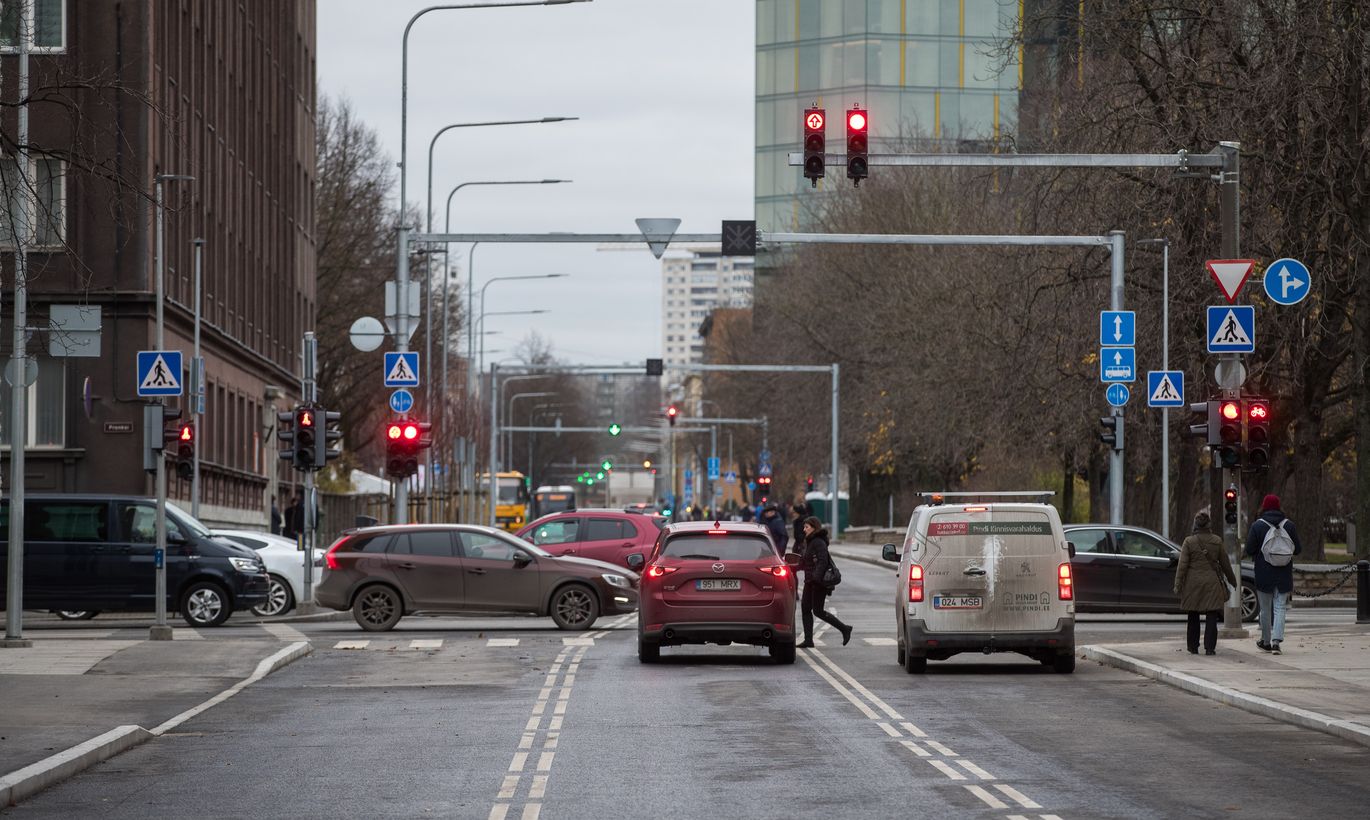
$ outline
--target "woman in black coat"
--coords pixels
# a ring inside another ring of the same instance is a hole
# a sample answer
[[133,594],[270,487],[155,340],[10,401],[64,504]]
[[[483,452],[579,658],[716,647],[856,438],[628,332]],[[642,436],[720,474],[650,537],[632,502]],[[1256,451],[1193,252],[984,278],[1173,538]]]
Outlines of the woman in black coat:
[[832,563],[828,548],[828,532],[816,516],[809,516],[802,522],[806,539],[802,556],[805,576],[801,601],[802,618],[805,637],[799,648],[813,648],[813,619],[815,615],[835,628],[842,634],[844,646],[849,642],[853,629],[824,609],[825,599],[832,590],[821,582]]

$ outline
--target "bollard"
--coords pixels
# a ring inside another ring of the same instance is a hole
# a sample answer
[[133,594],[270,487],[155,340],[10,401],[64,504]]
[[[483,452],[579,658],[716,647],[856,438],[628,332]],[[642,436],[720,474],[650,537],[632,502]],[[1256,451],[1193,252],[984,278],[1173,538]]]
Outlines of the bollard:
[[1370,560],[1360,560],[1357,564],[1357,624],[1370,624]]

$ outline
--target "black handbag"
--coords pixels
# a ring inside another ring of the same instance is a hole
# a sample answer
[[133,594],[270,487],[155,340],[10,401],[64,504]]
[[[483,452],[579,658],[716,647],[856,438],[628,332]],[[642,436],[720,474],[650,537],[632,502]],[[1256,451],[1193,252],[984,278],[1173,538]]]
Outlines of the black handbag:
[[830,590],[834,588],[841,583],[842,577],[841,573],[829,555],[828,558],[828,565],[822,578],[822,584]]

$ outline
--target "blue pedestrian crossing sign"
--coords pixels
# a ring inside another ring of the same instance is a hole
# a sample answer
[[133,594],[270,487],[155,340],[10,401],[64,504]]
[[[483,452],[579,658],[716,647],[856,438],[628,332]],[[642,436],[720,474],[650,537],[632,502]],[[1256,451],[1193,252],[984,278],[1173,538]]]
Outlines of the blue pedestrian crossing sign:
[[724,477],[725,482],[729,484],[733,484],[737,483],[738,479],[737,473],[734,471],[728,471]]
[[401,389],[393,392],[390,397],[389,404],[392,411],[396,413],[403,414],[408,413],[414,404],[414,399],[412,394],[407,390]]
[[1127,403],[1130,397],[1130,391],[1125,384],[1115,383],[1109,385],[1106,391],[1106,398],[1109,404],[1114,407],[1122,407]]
[[707,459],[707,466],[708,480],[713,481],[719,480],[720,476],[720,459],[716,457],[711,457]]
[[413,387],[419,385],[418,364],[418,351],[411,352],[385,352],[384,357],[384,385],[388,387]]
[[1100,352],[1100,381],[1106,383],[1135,381],[1136,376],[1135,359],[1135,348],[1129,347],[1119,347],[1117,348],[1102,348]]
[[182,353],[178,351],[164,351],[140,351],[137,355],[137,395],[142,397],[182,396],[183,388],[181,376],[182,372]]
[[1147,403],[1149,407],[1185,407],[1183,396],[1184,386],[1184,371],[1149,371],[1147,380],[1148,388],[1148,399]]
[[1135,346],[1135,311],[1100,311],[1100,330],[1099,345],[1104,346]]
[[1207,351],[1211,353],[1222,353],[1226,352],[1247,353],[1254,352],[1255,347],[1254,336],[1254,307],[1238,305],[1207,306],[1207,321],[1206,325]]
[[1263,285],[1267,296],[1273,301],[1281,305],[1290,306],[1302,301],[1311,290],[1311,275],[1307,267],[1296,259],[1282,258],[1272,263],[1265,271]]

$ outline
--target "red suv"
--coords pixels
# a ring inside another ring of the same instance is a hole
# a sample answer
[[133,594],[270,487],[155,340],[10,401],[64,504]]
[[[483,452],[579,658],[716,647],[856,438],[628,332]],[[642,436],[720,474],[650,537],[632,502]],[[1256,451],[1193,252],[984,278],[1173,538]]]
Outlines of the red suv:
[[736,642],[769,647],[770,655],[781,665],[795,662],[795,573],[778,552],[765,527],[749,522],[687,522],[666,525],[655,544],[640,581],[638,653],[641,663],[657,662],[662,646],[711,643],[726,645]]
[[540,518],[516,532],[517,536],[553,555],[586,558],[617,564],[639,572],[665,522],[663,517],[613,510],[581,509],[554,513]]

